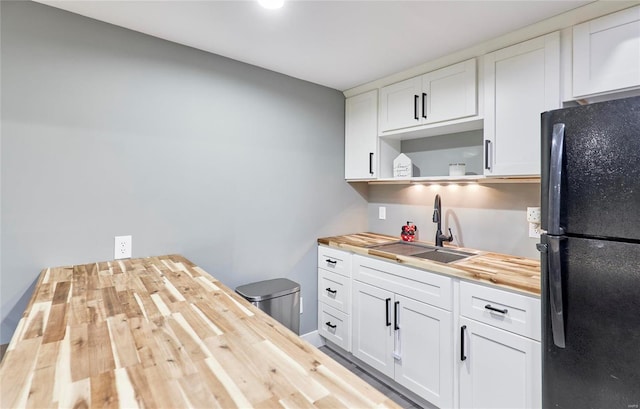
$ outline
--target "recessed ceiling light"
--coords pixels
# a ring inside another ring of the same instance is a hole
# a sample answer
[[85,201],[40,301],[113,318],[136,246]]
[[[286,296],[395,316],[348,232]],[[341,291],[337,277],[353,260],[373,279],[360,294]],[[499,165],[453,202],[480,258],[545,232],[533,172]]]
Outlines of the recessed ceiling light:
[[284,3],[284,0],[258,0],[258,3],[263,7],[267,9],[278,9],[282,7]]

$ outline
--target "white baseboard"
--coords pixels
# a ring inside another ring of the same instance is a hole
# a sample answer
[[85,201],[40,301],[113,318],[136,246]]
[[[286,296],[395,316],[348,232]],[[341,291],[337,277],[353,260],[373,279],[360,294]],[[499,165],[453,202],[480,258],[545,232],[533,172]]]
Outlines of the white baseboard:
[[311,344],[316,347],[320,347],[325,345],[323,344],[325,344],[323,339],[319,334],[317,330],[314,331],[300,335],[300,337]]

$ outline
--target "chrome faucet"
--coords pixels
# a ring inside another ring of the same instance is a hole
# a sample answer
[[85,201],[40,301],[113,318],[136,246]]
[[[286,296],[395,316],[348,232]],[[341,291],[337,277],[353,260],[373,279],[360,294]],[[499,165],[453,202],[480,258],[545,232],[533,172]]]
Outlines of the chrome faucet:
[[445,241],[449,242],[453,241],[453,237],[450,227],[449,230],[449,234],[448,236],[442,233],[441,228],[441,199],[438,193],[437,195],[436,193],[434,205],[433,222],[437,224],[437,229],[435,237],[435,245],[439,247],[443,247],[443,242]]

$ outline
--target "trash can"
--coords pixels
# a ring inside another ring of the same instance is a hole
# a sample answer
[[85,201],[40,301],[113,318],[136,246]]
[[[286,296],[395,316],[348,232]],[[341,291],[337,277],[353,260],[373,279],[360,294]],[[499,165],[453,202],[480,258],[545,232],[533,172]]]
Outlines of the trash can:
[[236,292],[242,296],[254,305],[274,318],[295,333],[299,335],[300,305],[300,284],[285,278],[272,279],[256,282],[240,286],[236,288]]

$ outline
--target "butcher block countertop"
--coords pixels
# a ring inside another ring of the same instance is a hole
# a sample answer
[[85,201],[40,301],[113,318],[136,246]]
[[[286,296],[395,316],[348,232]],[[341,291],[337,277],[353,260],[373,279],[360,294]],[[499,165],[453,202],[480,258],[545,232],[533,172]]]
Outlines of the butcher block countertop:
[[[453,249],[478,254],[468,258],[446,264],[420,258],[390,253],[367,247],[400,241],[399,237],[385,235],[373,233],[359,233],[347,235],[323,238],[318,239],[317,243],[361,254],[379,257],[405,265],[474,281],[482,282],[532,295],[540,296],[540,264],[539,260],[446,245],[445,246]],[[433,245],[433,243],[425,242],[424,244]]]
[[119,408],[155,407],[178,408],[196,407],[209,408],[355,408],[382,407],[397,408],[396,404],[186,259],[178,255],[166,256],[54,268],[42,271],[30,302],[19,324],[0,367],[0,408],[76,408],[101,407]]

